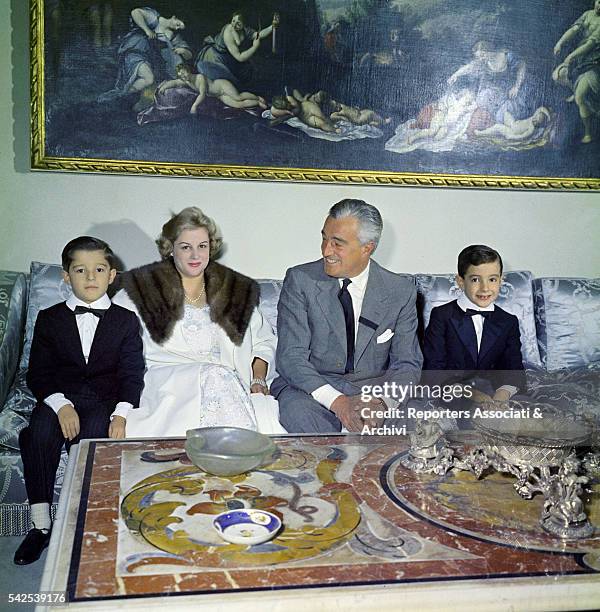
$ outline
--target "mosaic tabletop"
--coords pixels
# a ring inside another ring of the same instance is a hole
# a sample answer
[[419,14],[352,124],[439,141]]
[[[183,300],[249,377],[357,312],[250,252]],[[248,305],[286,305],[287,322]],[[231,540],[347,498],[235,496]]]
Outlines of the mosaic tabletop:
[[[600,571],[600,529],[589,539],[567,543],[545,533],[538,524],[542,501],[539,496],[527,502],[516,495],[513,478],[492,472],[478,480],[468,472],[440,476],[412,474],[399,461],[406,451],[405,439],[352,436],[275,437],[278,452],[273,463],[246,474],[229,477],[210,476],[192,465],[184,451],[182,439],[154,441],[94,441],[83,447],[82,475],[67,586],[69,601],[107,600],[164,594],[193,594],[317,587],[498,579],[591,574]],[[235,508],[259,508],[280,516],[284,526],[272,541],[254,546],[231,544],[221,539],[211,525],[215,515]],[[600,478],[595,478],[586,494],[586,506],[592,524],[600,526]]]

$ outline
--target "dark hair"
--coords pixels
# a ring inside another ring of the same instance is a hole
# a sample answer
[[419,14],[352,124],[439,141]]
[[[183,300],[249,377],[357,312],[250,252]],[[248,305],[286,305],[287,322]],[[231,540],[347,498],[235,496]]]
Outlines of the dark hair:
[[333,205],[329,211],[329,216],[334,219],[346,217],[355,217],[358,221],[359,227],[358,238],[363,246],[369,242],[374,242],[374,251],[378,244],[381,236],[383,226],[383,222],[380,213],[374,206],[369,204],[362,200],[348,198],[340,201]]
[[104,252],[104,255],[111,269],[116,269],[117,260],[110,246],[104,240],[89,236],[80,236],[66,243],[61,255],[62,267],[65,272],[68,272],[71,264],[72,264],[75,251],[81,250],[86,251],[94,251],[99,250]]
[[503,267],[502,259],[499,253],[490,247],[485,245],[469,245],[462,250],[458,257],[458,275],[463,279],[469,266],[477,266],[486,263],[498,262],[500,267],[500,273],[502,273]]

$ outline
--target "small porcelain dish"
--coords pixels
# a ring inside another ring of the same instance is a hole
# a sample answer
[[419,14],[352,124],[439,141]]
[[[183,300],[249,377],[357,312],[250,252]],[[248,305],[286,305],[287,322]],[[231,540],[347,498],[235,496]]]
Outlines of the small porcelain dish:
[[250,430],[233,427],[207,427],[188,430],[185,445],[185,450],[192,463],[207,473],[220,476],[230,476],[245,473],[271,461],[277,447],[273,441],[266,435]]
[[273,538],[281,528],[283,522],[275,515],[266,511],[255,509],[240,509],[222,513],[213,518],[213,526],[223,539],[233,544],[252,545],[263,543]]

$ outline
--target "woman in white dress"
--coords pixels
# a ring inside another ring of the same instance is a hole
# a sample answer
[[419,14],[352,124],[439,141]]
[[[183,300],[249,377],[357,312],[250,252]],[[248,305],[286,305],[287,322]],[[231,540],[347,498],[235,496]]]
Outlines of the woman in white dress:
[[255,281],[211,260],[223,244],[215,223],[198,208],[190,206],[174,216],[164,225],[157,243],[162,260],[121,274],[120,290],[112,301],[136,312],[141,320],[147,369],[140,407],[128,413],[126,437],[182,436],[190,428],[228,425],[272,433],[283,431],[278,424],[277,402],[268,393],[267,379],[274,374],[275,335],[258,308],[259,288]]

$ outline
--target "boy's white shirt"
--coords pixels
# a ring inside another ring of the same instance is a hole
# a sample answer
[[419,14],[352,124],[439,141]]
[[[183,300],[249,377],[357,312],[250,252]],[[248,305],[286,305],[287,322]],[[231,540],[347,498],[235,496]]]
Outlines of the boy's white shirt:
[[[492,312],[495,308],[495,304],[493,303],[485,307],[480,307],[467,298],[464,293],[457,298],[457,304],[464,313],[468,309]],[[483,316],[479,315],[473,315],[471,318],[475,329],[477,341],[477,348],[479,352],[483,331],[484,322],[485,320]],[[498,388],[503,389],[510,393],[510,397],[517,393],[518,389],[511,385],[503,385]]]
[[[76,322],[78,328],[83,354],[87,364],[90,352],[96,329],[100,320],[99,318],[91,313],[76,316]],[[91,303],[87,303],[81,300],[74,295],[68,298],[65,303],[70,310],[74,312],[76,306],[82,306],[86,308],[101,309],[107,309],[113,304],[105,293],[101,298]],[[62,393],[56,392],[43,400],[56,414],[66,404],[75,405]],[[113,412],[110,417],[111,422],[114,416],[121,416],[126,419],[129,411],[133,406],[128,402],[118,402]]]

